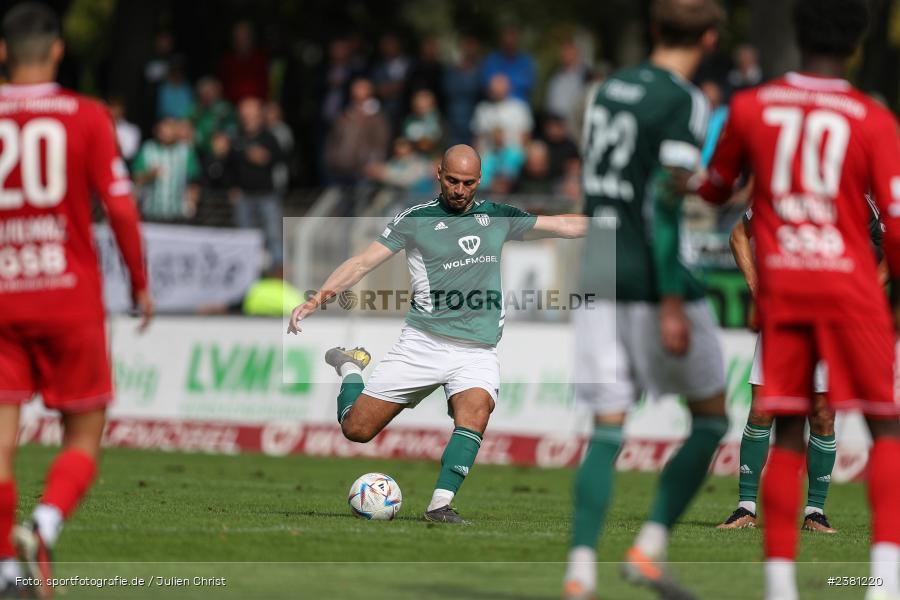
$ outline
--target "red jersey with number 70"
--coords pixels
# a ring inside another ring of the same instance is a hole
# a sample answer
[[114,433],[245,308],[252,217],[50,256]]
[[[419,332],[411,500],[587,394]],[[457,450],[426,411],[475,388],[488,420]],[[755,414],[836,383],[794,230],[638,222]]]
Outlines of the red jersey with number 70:
[[753,174],[752,204],[754,213],[752,224],[759,274],[760,316],[771,323],[804,323],[828,321],[890,323],[886,296],[879,286],[868,230],[870,209],[864,197],[871,192],[880,209],[885,228],[883,248],[892,276],[900,276],[900,144],[896,121],[890,111],[858,91],[845,80],[790,73],[784,77],[733,96],[729,117],[709,169],[708,177],[699,190],[706,200],[722,204],[730,197],[733,184],[745,168]]
[[91,194],[98,196],[105,208],[131,278],[133,293],[144,290],[146,283],[137,212],[126,167],[119,156],[111,120],[104,106],[51,83],[0,86],[0,324],[54,321],[62,327],[67,320],[103,319],[104,311],[99,266],[92,233],[91,214]]

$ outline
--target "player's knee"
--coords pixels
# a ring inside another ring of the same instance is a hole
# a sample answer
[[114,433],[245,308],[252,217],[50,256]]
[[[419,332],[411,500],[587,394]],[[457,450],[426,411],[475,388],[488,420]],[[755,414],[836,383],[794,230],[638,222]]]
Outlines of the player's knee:
[[835,413],[826,405],[817,405],[810,417],[810,429],[811,433],[821,436],[829,436],[834,434],[834,427]]
[[748,417],[748,421],[751,425],[762,428],[770,428],[774,419],[771,414],[757,410],[751,407],[751,409]]
[[345,438],[351,441],[359,443],[365,443],[374,438],[377,432],[367,425],[358,423],[351,419],[345,419],[341,424],[342,432]]

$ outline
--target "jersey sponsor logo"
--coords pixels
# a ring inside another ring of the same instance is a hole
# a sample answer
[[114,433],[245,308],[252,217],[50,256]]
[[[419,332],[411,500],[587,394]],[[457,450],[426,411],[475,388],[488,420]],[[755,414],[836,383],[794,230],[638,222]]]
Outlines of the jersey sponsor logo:
[[442,264],[444,270],[448,270],[459,267],[490,263],[499,263],[497,255],[482,255],[480,256],[447,262]]
[[474,255],[478,250],[480,246],[480,237],[472,235],[470,236],[466,236],[459,238],[458,243],[461,249],[470,256]]
[[646,91],[644,87],[640,85],[625,82],[614,79],[608,82],[604,89],[604,95],[609,98],[618,102],[629,104],[637,104],[644,96]]
[[444,230],[448,229],[448,226],[442,221],[441,220],[434,228],[435,231]]
[[490,223],[490,216],[486,214],[476,214],[475,217],[476,221],[481,225],[487,227]]

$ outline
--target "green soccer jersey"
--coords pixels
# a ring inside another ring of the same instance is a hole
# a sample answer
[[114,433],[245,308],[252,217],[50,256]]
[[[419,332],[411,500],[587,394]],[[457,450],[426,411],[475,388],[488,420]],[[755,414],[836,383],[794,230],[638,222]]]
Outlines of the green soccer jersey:
[[[585,213],[591,220],[582,269],[584,291],[619,300],[656,302],[663,295],[677,295],[689,300],[703,298],[704,287],[691,275],[680,259],[679,232],[681,217],[680,199],[674,199],[663,193],[664,167],[680,167],[694,170],[698,165],[708,114],[708,106],[698,89],[673,73],[648,63],[618,71],[599,87],[587,111],[585,121],[585,147],[583,163]],[[615,248],[615,267],[607,255]]]
[[430,202],[418,205],[399,213],[385,229],[378,241],[394,252],[405,249],[411,277],[413,299],[405,321],[412,326],[437,335],[495,346],[501,339],[504,317],[500,259],[503,245],[509,239],[519,239],[534,226],[537,217],[508,205],[483,201],[474,203],[468,211],[461,213],[450,211],[438,197]]

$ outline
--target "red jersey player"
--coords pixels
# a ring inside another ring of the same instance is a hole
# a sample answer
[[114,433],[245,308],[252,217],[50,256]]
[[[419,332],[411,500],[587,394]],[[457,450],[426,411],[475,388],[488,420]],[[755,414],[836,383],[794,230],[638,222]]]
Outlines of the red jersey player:
[[840,78],[866,29],[868,18],[865,0],[797,0],[793,21],[803,57],[803,70],[734,96],[728,120],[700,194],[711,202],[725,202],[740,171],[748,167],[755,176],[752,231],[755,238],[759,273],[759,313],[764,339],[762,363],[764,376],[760,408],[775,415],[776,440],[762,482],[762,501],[765,517],[766,599],[797,599],[794,563],[798,538],[796,520],[800,505],[800,479],[804,458],[804,422],[811,409],[814,365],[819,357],[829,365],[829,400],[836,409],[859,409],[865,414],[874,442],[870,455],[869,484],[873,522],[872,575],[885,585],[869,589],[870,597],[899,598],[898,563],[900,556],[900,478],[895,477],[900,461],[900,408],[894,398],[894,337],[888,304],[881,290],[868,234],[869,207],[863,199],[871,189],[879,205],[886,227],[884,251],[897,290],[900,274],[900,144],[894,115]]
[[[147,324],[153,307],[147,291],[138,219],[127,171],[118,155],[111,120],[101,104],[60,88],[53,82],[63,51],[57,15],[41,4],[25,3],[12,8],[3,19],[0,57],[8,67],[11,84],[0,87],[0,559],[10,559],[16,552],[32,575],[45,579],[50,573],[49,548],[53,546],[64,519],[70,515],[94,479],[107,405],[112,399],[111,373],[107,353],[100,275],[91,232],[91,193],[100,196],[131,277],[132,291]],[[62,412],[63,447],[49,469],[42,497],[31,518],[10,536],[16,509],[16,494],[12,471],[20,407],[38,391],[47,407]],[[50,588],[39,585],[34,589],[39,596],[49,596]],[[6,560],[0,570],[11,574],[15,563]]]

